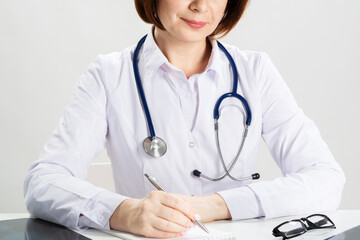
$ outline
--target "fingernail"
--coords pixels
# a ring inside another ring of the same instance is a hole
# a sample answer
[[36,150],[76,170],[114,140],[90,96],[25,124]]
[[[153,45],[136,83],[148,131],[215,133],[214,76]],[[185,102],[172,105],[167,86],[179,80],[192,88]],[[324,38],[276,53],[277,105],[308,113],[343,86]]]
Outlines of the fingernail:
[[190,231],[192,229],[190,228],[186,228],[186,232]]
[[201,221],[201,216],[199,214],[195,214],[194,216],[195,220],[199,221],[200,219]]
[[184,232],[181,232],[181,234],[183,237],[186,233],[186,231],[182,231]]

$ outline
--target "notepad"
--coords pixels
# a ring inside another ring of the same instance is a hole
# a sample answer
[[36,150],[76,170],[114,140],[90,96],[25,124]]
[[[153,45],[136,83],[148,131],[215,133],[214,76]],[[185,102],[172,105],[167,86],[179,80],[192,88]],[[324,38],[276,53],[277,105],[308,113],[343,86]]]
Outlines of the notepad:
[[[179,237],[172,238],[170,239],[179,240],[189,240],[193,239],[202,240],[211,240],[230,239],[235,239],[233,234],[229,232],[220,231],[216,229],[208,228],[209,232],[209,233],[204,232],[204,231],[197,227],[195,227],[188,231],[186,235]],[[100,230],[100,231],[125,240],[147,240],[151,238],[149,238],[143,237],[128,233],[116,231],[114,230]],[[153,238],[150,239],[154,240],[158,240],[159,239]]]

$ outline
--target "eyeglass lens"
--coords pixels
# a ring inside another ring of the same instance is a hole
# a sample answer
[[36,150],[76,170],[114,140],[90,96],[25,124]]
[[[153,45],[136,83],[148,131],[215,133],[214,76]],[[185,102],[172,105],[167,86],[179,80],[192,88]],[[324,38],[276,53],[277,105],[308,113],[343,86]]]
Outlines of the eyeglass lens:
[[290,238],[301,234],[306,232],[307,230],[307,229],[303,223],[299,220],[293,220],[295,221],[291,221],[286,224],[283,225],[277,229],[285,235],[285,237]]
[[320,228],[329,227],[333,226],[333,223],[330,222],[329,219],[323,216],[319,215],[312,215],[314,216],[309,216],[307,219],[307,221],[310,221],[313,225],[314,223],[315,227]]

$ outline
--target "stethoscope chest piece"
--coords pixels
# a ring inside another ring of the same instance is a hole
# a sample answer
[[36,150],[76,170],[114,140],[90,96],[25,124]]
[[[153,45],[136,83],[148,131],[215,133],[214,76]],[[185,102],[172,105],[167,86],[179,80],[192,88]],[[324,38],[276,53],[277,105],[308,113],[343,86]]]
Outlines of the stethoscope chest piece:
[[145,152],[149,155],[153,157],[159,157],[163,156],[166,152],[167,150],[167,146],[165,142],[160,138],[155,136],[153,137],[148,137],[144,140],[143,144],[143,148]]

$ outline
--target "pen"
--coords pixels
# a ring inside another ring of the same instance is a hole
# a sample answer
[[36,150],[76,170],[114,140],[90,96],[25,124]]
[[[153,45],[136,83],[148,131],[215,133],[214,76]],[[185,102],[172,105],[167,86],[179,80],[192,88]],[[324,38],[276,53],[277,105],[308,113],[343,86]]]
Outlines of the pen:
[[[161,191],[167,192],[156,180],[154,177],[152,177],[145,173],[144,175],[150,182],[155,188]],[[209,233],[209,230],[198,220],[193,220],[194,223],[204,231],[208,233]]]

